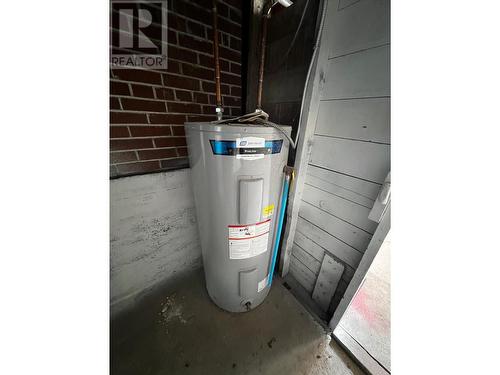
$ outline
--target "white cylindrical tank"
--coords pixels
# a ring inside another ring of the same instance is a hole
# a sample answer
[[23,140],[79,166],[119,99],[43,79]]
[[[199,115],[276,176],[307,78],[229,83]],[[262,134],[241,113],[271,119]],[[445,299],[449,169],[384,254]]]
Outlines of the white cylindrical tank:
[[[282,133],[271,127],[256,125],[197,123],[185,123],[189,155],[207,291],[211,298],[219,307],[232,312],[242,312],[256,307],[263,301],[269,292],[268,279],[283,180],[283,169],[287,162],[289,143]],[[283,127],[289,135],[291,127]]]

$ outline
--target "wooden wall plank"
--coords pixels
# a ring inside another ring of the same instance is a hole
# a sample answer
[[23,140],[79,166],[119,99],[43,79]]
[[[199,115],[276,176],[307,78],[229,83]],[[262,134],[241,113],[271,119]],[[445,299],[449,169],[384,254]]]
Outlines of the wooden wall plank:
[[355,202],[370,208],[372,207],[381,187],[381,184],[367,181],[329,170],[310,165],[307,172],[307,182],[312,185],[320,188],[324,190]]
[[338,258],[355,269],[362,257],[362,252],[357,250],[341,241],[322,229],[316,226],[299,216],[297,224],[297,233],[301,233],[305,235],[315,243],[319,245]]
[[[352,275],[349,279],[345,278],[344,279],[344,274],[342,278],[339,282],[337,287],[337,291],[338,291],[343,294],[347,288],[349,282],[352,277]],[[345,270],[344,273],[345,275]]]
[[360,1],[356,0],[330,0],[318,60],[313,74],[314,79],[307,96],[306,106],[307,116],[302,122],[302,129],[296,161],[297,173],[296,186],[291,190],[288,220],[280,262],[282,274],[286,274],[288,258],[292,275],[311,293],[311,284],[316,283],[315,276],[319,262],[330,257],[342,264],[345,269],[338,281],[334,295],[336,300],[331,299],[329,314],[333,311],[332,304],[337,305],[348,286],[377,225],[367,220],[367,216],[373,205],[385,176],[390,169],[390,91],[389,0]]
[[366,50],[329,60],[329,66],[324,90],[322,94],[322,100],[371,97],[382,97],[390,96],[390,47],[388,45]]
[[301,232],[297,231],[294,240],[297,245],[303,250],[312,256],[320,265],[323,260],[324,255],[328,254],[345,265],[345,269],[342,278],[347,282],[351,279],[354,273],[354,269],[344,261],[339,258],[326,249],[325,249],[316,243]]
[[371,238],[370,234],[346,222],[331,215],[304,201],[302,201],[299,216],[307,220],[348,245],[362,252],[364,252]]
[[381,184],[389,171],[390,165],[390,146],[388,145],[356,141],[319,136],[315,136],[313,149],[310,159],[310,163],[324,168]]
[[311,204],[323,210],[362,229],[373,235],[377,225],[374,221],[368,219],[370,209],[319,189],[306,183],[302,197],[303,201]]
[[[344,272],[342,275],[342,278],[341,282],[345,283],[346,289],[348,284],[352,278],[355,272],[355,270],[351,268],[351,267],[344,264],[345,267]],[[340,282],[338,288],[340,288],[341,284]]]
[[375,46],[389,43],[390,39],[390,4],[389,0],[383,0],[359,1],[354,3],[353,1],[347,2],[340,0],[338,10],[334,15],[332,37],[330,40],[330,45],[329,58],[350,53]]
[[316,280],[316,276],[292,254],[290,262],[290,271],[296,280],[310,293],[313,291]]
[[322,101],[320,104],[315,134],[368,141],[384,143],[390,144],[390,98],[364,98],[362,99],[355,99]]
[[331,256],[325,255],[317,279],[312,295],[312,299],[317,302],[320,307],[323,311],[327,311],[331,301],[342,275],[344,268],[342,264],[334,260]]
[[295,243],[294,244],[292,248],[292,254],[308,268],[317,276],[319,272],[321,267],[321,261],[320,261],[316,259],[310,254],[302,248]]
[[291,272],[288,272],[286,276],[283,279],[284,283],[289,291],[308,311],[312,316],[315,316],[324,321],[328,321],[331,314],[328,314],[322,311],[312,299],[311,297],[311,293],[306,290],[298,281]]
[[305,235],[298,231],[297,231],[294,239],[294,243],[301,247],[301,248],[307,252],[315,259],[320,263],[322,262],[324,256],[325,250],[320,246],[315,243]]
[[328,316],[332,316],[335,310],[339,304],[344,294],[350,280],[345,278],[345,270],[344,273],[341,280],[340,280],[334,295],[330,303],[330,306],[328,310]]
[[389,232],[391,225],[391,202],[389,201],[387,209],[374,234],[360,262],[352,279],[329,324],[329,326],[334,330],[340,321],[342,316],[346,310],[362,282],[379,249]]
[[375,200],[367,198],[361,195],[339,186],[317,177],[308,174],[306,184],[310,185],[317,188],[350,201],[358,204],[369,209],[373,207]]

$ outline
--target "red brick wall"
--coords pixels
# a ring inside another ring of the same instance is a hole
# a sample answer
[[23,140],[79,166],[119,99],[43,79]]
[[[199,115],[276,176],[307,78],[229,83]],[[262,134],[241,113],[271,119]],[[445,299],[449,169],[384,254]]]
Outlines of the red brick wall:
[[[187,151],[183,123],[187,121],[209,121],[215,119],[214,71],[213,66],[211,0],[169,0],[168,32],[168,70],[111,69],[110,81],[110,175],[114,177],[187,167]],[[223,102],[226,117],[239,115],[241,111],[241,33],[242,1],[236,0],[218,0],[221,75]]]

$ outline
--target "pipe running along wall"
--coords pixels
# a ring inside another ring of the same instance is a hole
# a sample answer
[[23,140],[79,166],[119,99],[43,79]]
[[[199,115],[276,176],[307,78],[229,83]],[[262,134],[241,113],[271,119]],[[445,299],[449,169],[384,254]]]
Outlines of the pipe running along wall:
[[219,40],[218,25],[218,21],[217,0],[213,0],[212,4],[213,4],[212,12],[213,14],[213,53],[214,57],[215,73],[216,100],[216,113],[218,121],[222,120],[223,111],[221,93],[220,69],[219,54]]
[[288,197],[288,193],[294,176],[294,168],[285,165],[283,172],[284,172],[284,178],[282,191],[280,199],[280,204],[279,215],[277,223],[277,227],[275,240],[274,244],[273,249],[270,268],[268,276],[268,285],[271,286],[272,282],[277,258],[278,250],[281,238],[281,235]]

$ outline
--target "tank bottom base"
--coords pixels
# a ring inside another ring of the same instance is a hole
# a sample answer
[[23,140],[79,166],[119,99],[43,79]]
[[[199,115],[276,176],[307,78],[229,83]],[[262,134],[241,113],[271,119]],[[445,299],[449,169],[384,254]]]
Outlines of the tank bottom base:
[[253,298],[243,299],[242,297],[239,303],[225,303],[219,299],[211,292],[206,283],[205,286],[209,296],[213,303],[223,310],[234,313],[242,313],[250,311],[258,307],[265,299],[269,293],[271,287],[267,286],[265,289],[258,293],[258,295]]

